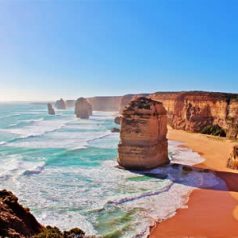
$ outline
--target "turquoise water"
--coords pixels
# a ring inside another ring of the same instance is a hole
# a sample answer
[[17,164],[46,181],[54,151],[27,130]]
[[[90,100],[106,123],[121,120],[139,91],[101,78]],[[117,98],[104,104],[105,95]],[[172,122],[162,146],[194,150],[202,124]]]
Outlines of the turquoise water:
[[[58,111],[56,116],[47,115],[46,105],[26,104],[0,104],[0,189],[6,188],[13,191],[24,205],[28,206],[39,221],[44,224],[56,225],[63,229],[68,229],[79,226],[89,234],[93,234],[99,237],[145,237],[148,232],[148,228],[157,220],[163,220],[175,214],[176,210],[185,204],[189,194],[195,186],[215,186],[219,181],[211,173],[201,174],[194,172],[183,174],[179,168],[168,167],[151,171],[151,173],[168,175],[168,179],[160,179],[146,176],[142,174],[119,169],[116,167],[117,147],[119,140],[119,134],[110,132],[111,128],[116,127],[113,120],[116,114],[112,112],[93,112],[93,116],[88,120],[81,120],[74,117],[73,110]],[[169,142],[170,154],[176,162],[182,161],[192,164],[202,159],[199,155],[187,149],[179,147],[179,143]]]

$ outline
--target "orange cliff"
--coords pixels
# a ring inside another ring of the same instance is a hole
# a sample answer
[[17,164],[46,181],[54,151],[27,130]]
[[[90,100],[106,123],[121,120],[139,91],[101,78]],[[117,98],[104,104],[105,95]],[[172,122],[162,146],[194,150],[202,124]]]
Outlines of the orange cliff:
[[119,152],[118,163],[123,167],[129,169],[148,169],[157,167],[163,164],[168,163],[168,144],[166,136],[167,134],[167,114],[165,109],[162,104],[156,101],[143,97],[138,97],[130,102],[130,103],[123,111],[121,119],[121,124],[120,143],[118,147],[118,154]]
[[[223,136],[226,136],[233,139],[238,138],[238,94],[207,92],[192,91],[188,92],[159,92],[152,94],[146,96],[155,100],[162,102],[168,113],[168,123],[172,128],[195,132],[202,132],[206,134],[211,134]],[[125,95],[121,100],[121,111],[126,106],[135,95]]]

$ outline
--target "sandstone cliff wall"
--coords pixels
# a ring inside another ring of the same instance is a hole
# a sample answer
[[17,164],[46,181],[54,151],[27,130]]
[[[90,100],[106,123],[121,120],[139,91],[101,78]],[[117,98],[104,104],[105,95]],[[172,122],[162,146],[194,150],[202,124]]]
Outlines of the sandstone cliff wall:
[[92,106],[93,110],[98,111],[119,111],[120,106],[121,102],[121,96],[99,96],[97,97],[93,97],[87,98],[87,99]]
[[[168,113],[168,124],[172,127],[176,129],[180,129],[195,132],[205,132],[206,129],[218,134],[219,135],[225,135],[230,138],[238,138],[238,94],[219,93],[203,92],[192,91],[190,92],[158,92],[147,96],[153,99],[162,102]],[[134,95],[125,95],[121,101],[121,111],[125,107]]]

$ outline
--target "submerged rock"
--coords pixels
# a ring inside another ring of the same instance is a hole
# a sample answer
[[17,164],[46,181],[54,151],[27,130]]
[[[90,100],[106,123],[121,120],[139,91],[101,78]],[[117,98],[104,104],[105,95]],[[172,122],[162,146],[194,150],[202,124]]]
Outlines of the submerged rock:
[[77,100],[75,104],[75,113],[78,118],[84,119],[88,119],[92,114],[92,107],[90,103],[84,98],[82,97],[78,99]]
[[112,127],[111,132],[115,133],[119,133],[120,131],[120,129],[118,128],[113,128]]
[[48,103],[47,105],[48,109],[48,114],[51,115],[55,115],[55,111],[52,105],[53,104]]
[[57,109],[65,110],[66,109],[66,105],[64,100],[61,98],[61,99],[56,101],[55,106]]
[[238,145],[235,145],[233,148],[233,150],[229,158],[227,163],[227,167],[233,169],[238,169]]
[[167,134],[167,113],[165,109],[161,103],[145,97],[139,97],[130,102],[130,103],[122,112],[121,124],[120,143],[118,146],[118,151],[119,155],[118,160],[119,165],[125,168],[130,169],[149,169],[154,168],[169,162],[168,155],[168,144],[166,136]]

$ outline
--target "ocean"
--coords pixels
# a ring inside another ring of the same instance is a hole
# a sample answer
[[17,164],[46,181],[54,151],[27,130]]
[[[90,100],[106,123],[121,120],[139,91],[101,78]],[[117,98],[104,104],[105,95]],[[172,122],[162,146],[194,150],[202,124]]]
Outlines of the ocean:
[[[141,171],[127,171],[117,167],[117,146],[119,142],[119,133],[112,133],[111,128],[119,126],[114,123],[115,112],[104,112],[94,111],[89,120],[77,119],[74,115],[73,109],[57,110],[55,116],[48,115],[46,105],[25,103],[18,104],[8,103],[0,105],[0,189],[9,189],[19,197],[19,202],[30,208],[37,220],[43,224],[57,226],[63,230],[79,227],[88,234],[100,237],[114,238],[121,237],[129,238],[138,237],[146,237],[149,231],[149,227],[157,221],[162,221],[174,215],[177,209],[185,207],[192,190],[197,187],[209,188],[218,187],[225,187],[224,183],[211,172],[184,171],[181,166],[167,166],[149,171],[149,175]],[[201,162],[204,158],[187,148],[181,147],[181,143],[174,141],[169,141],[169,154],[172,162],[191,165]]]

